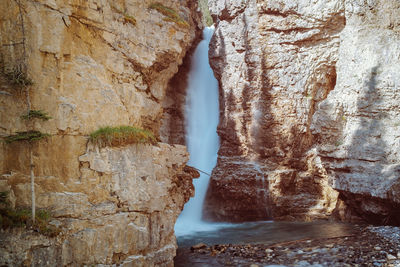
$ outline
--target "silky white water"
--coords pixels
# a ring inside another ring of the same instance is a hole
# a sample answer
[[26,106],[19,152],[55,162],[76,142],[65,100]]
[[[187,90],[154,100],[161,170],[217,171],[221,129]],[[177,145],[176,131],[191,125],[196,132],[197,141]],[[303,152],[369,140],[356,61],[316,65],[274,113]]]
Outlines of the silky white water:
[[[186,143],[190,156],[189,165],[194,167],[211,175],[211,173],[216,164],[219,145],[219,138],[216,131],[219,119],[218,83],[209,64],[208,55],[209,42],[214,31],[214,27],[206,27],[203,32],[203,39],[199,44],[194,53],[190,72],[189,73],[185,112],[186,134]],[[185,206],[183,211],[179,217],[175,226],[175,234],[178,236],[186,235],[195,232],[209,230],[215,228],[216,224],[211,224],[201,221],[202,209],[210,177],[204,173],[200,173],[200,177],[194,180],[195,192],[195,197],[191,198]]]

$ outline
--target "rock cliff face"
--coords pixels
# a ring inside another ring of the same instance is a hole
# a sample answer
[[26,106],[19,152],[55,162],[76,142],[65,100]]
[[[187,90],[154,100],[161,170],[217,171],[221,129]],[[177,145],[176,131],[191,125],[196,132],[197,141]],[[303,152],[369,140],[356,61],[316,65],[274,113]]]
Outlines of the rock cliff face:
[[[193,190],[191,182],[193,174],[185,165],[189,157],[184,146],[162,144],[154,145],[132,145],[124,147],[99,149],[88,144],[88,134],[102,126],[133,125],[149,129],[158,134],[163,111],[162,106],[168,82],[173,77],[196,36],[198,19],[196,3],[173,0],[163,1],[161,9],[149,7],[155,2],[145,0],[107,1],[39,1],[9,0],[0,2],[0,58],[2,73],[14,68],[25,68],[33,83],[27,90],[11,86],[6,76],[0,76],[0,123],[2,136],[35,128],[51,136],[32,145],[37,207],[50,210],[54,218],[51,223],[63,229],[62,235],[50,240],[33,233],[1,232],[0,265],[14,265],[25,264],[46,265],[121,264],[128,266],[172,265],[176,244],[173,228],[176,219]],[[16,208],[30,206],[29,145],[25,143],[2,144],[0,150],[0,191],[9,191],[11,204]],[[31,125],[20,119],[29,104],[33,110],[46,110],[52,118],[49,122],[34,121]],[[167,6],[179,19],[169,17],[161,10]]]
[[[399,25],[395,18],[400,14],[397,1],[289,1],[282,0],[270,1],[255,0],[241,1],[223,1],[211,0],[209,5],[217,27],[211,44],[210,61],[220,83],[221,113],[218,131],[221,138],[221,146],[217,165],[210,183],[205,211],[206,218],[217,220],[247,220],[272,218],[317,218],[329,216],[335,210],[344,219],[350,220],[360,216],[368,220],[375,214],[380,222],[398,217],[393,211],[399,202],[396,196],[399,192],[399,165],[398,96],[399,83],[397,75],[399,64]],[[348,212],[358,210],[358,214]]]

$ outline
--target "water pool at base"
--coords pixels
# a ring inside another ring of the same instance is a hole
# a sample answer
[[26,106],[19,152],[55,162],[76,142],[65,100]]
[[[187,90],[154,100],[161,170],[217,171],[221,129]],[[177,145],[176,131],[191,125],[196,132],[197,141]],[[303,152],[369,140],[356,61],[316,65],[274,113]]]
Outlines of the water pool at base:
[[238,224],[216,224],[213,230],[207,231],[195,232],[177,237],[178,247],[182,248],[192,246],[199,243],[204,243],[208,245],[223,244],[271,244],[295,240],[305,239],[328,238],[349,235],[353,233],[355,226],[348,224],[324,221],[312,222],[281,222],[266,221],[262,222],[250,222]]

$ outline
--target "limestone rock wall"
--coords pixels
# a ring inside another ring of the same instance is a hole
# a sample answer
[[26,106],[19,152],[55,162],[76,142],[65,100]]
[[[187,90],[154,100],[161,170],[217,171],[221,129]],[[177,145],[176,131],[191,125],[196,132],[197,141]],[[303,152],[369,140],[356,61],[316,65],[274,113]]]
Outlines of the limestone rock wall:
[[218,130],[221,140],[218,162],[210,183],[205,211],[206,218],[217,220],[249,220],[271,218],[319,218],[329,216],[335,210],[343,216],[353,217],[342,208],[347,205],[355,210],[363,207],[357,216],[370,212],[378,216],[379,220],[392,216],[398,192],[398,138],[396,122],[398,118],[398,80],[395,74],[399,65],[398,32],[398,23],[395,18],[399,10],[397,1],[292,1],[278,0],[218,1],[210,1],[211,11],[217,26],[211,45],[210,60],[215,73],[220,83],[221,112],[220,123]]
[[336,87],[329,95],[327,99],[320,103],[312,121],[312,130],[318,141],[318,153],[332,185],[337,190],[341,192],[341,199],[349,206],[353,213],[375,223],[385,223],[400,224],[400,185],[400,110],[399,106],[400,94],[400,79],[398,74],[400,70],[400,24],[397,18],[400,14],[400,3],[396,1],[346,1],[345,5],[346,15],[346,26],[340,35],[341,44],[338,55],[337,70],[338,77]]
[[[46,259],[49,266],[73,266],[85,264],[121,264],[125,266],[138,266],[171,265],[175,254],[176,244],[173,228],[176,220],[186,202],[193,193],[192,174],[184,168],[189,156],[184,146],[175,146],[159,143],[158,146],[134,145],[122,148],[106,148],[100,149],[92,147],[82,153],[78,161],[74,155],[70,155],[70,160],[76,159],[80,176],[75,180],[60,181],[57,177],[43,174],[36,177],[37,208],[51,209],[53,218],[51,223],[63,229],[61,236],[49,240],[32,233],[3,232],[2,242],[0,248],[0,264],[5,265],[17,265],[23,262],[42,266]],[[2,190],[7,189],[13,197],[13,202],[20,206],[30,206],[29,177],[19,172],[13,172],[2,177]],[[49,152],[38,149],[36,153],[38,158]]]
[[[337,1],[296,2],[290,1],[252,1],[211,1],[211,9],[217,24],[216,33],[212,41],[213,51],[210,55],[211,62],[221,87],[221,118],[218,130],[221,140],[218,162],[210,184],[208,204],[204,209],[209,218],[230,219],[258,219],[275,218],[289,215],[299,217],[317,216],[331,213],[335,204],[335,193],[325,187],[326,181],[318,168],[307,168],[307,160],[315,158],[311,153],[305,154],[312,144],[310,129],[311,119],[318,103],[324,99],[335,85],[336,75],[335,67],[339,46],[339,33],[345,27],[344,5]],[[271,209],[259,209],[260,205]]]
[[[159,143],[155,146],[133,145],[117,148],[95,148],[88,143],[89,133],[103,126],[133,125],[150,129],[158,135],[168,81],[173,77],[196,36],[198,21],[197,2],[172,0],[162,1],[162,5],[173,9],[187,24],[177,23],[158,11],[149,7],[154,1],[145,0],[37,1],[9,0],[0,2],[0,51],[1,73],[19,66],[25,67],[34,84],[28,87],[28,98],[25,89],[12,86],[4,75],[0,74],[0,135],[4,136],[33,128],[51,135],[45,139],[32,144],[37,207],[50,210],[55,216],[51,223],[59,226],[64,232],[56,239],[45,239],[32,233],[3,232],[0,250],[0,265],[12,265],[29,264],[58,266],[62,265],[107,264],[123,263],[127,266],[171,265],[176,246],[173,225],[183,206],[193,192],[191,181],[193,173],[185,167],[188,157],[185,147]],[[17,208],[30,206],[29,145],[25,143],[0,143],[0,191],[10,191],[10,202]],[[30,124],[20,118],[26,111],[29,104],[33,110],[46,110],[53,119],[45,122],[37,120]],[[10,249],[10,244],[21,244],[16,251]],[[32,246],[26,246],[27,240],[32,240]]]

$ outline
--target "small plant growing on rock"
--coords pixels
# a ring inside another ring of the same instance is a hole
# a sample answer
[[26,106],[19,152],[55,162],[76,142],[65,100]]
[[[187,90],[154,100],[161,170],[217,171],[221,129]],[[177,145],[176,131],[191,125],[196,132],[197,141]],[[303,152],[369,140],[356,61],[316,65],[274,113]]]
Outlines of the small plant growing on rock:
[[[0,208],[0,228],[5,229],[10,228],[21,227],[25,227],[33,229],[42,234],[46,236],[53,237],[58,235],[62,231],[54,225],[50,225],[49,223],[51,216],[50,212],[46,210],[38,210],[34,220],[32,220],[31,213],[30,209],[13,209],[7,206]],[[34,223],[31,222],[34,221]]]
[[136,127],[128,126],[120,126],[118,127],[103,127],[90,134],[89,140],[100,147],[111,146],[121,146],[129,144],[156,144],[157,140],[152,132],[148,130],[141,129]]
[[44,120],[42,121],[47,121],[51,119],[52,117],[48,115],[48,113],[42,110],[31,110],[26,114],[21,116],[22,119],[26,120],[35,119],[33,118]]
[[21,67],[17,67],[10,70],[6,70],[4,71],[4,75],[10,84],[21,87],[32,85],[33,83],[32,81],[22,69]]
[[17,132],[16,134],[7,136],[5,138],[5,142],[8,143],[12,143],[18,141],[26,141],[30,142],[40,140],[51,135],[38,131],[30,130],[32,131]]
[[180,16],[177,11],[171,8],[167,7],[160,3],[154,3],[150,5],[149,8],[152,9],[156,10],[165,16],[164,20],[167,21],[175,22],[178,25],[184,27],[189,27],[189,23]]

